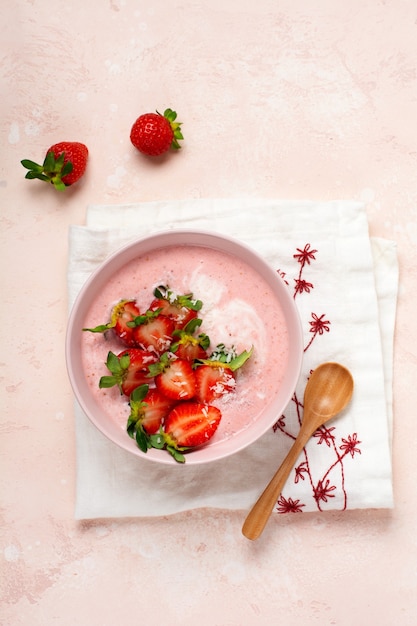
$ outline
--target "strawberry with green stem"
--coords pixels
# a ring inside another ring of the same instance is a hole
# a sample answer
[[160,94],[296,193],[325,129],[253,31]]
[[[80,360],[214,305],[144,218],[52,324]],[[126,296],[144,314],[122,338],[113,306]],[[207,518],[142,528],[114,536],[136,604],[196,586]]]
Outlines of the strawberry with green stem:
[[252,347],[250,351],[243,351],[240,355],[236,355],[235,349],[227,350],[224,344],[219,344],[216,349],[208,359],[198,359],[195,363],[195,370],[196,390],[195,399],[200,402],[209,404],[218,398],[235,391],[236,383],[236,376],[235,372],[249,359],[253,351]]
[[201,318],[193,318],[188,322],[184,328],[174,330],[173,335],[174,341],[169,350],[174,353],[177,357],[185,359],[189,361],[201,360],[207,358],[207,350],[210,344],[210,339],[205,333],[201,333],[196,336],[196,330],[201,326],[202,322]]
[[149,350],[153,350],[160,354],[168,350],[173,340],[173,332],[175,328],[174,322],[168,317],[162,315],[160,309],[152,310],[149,309],[143,314],[136,317],[131,321],[127,322],[127,326],[132,329],[133,339],[136,345]]
[[116,304],[112,309],[109,322],[105,324],[99,325],[93,328],[83,328],[83,331],[88,331],[94,333],[104,333],[110,330],[112,330],[124,345],[135,348],[136,344],[133,333],[133,328],[127,325],[141,314],[135,300],[129,300],[125,299]]
[[222,416],[220,411],[217,407],[194,402],[181,402],[170,411],[158,433],[149,437],[149,443],[151,447],[159,449],[166,449],[173,457],[177,462],[184,463],[185,459],[183,452],[202,446],[208,443],[215,433],[219,425]]
[[140,116],[134,123],[131,129],[130,136],[131,143],[142,153],[148,156],[158,156],[163,154],[171,148],[175,150],[180,149],[179,141],[183,139],[181,128],[181,123],[177,121],[177,113],[169,108],[165,110],[162,116],[158,111],[155,113],[147,113]]
[[153,310],[159,309],[163,315],[169,317],[174,321],[176,328],[182,328],[192,319],[196,318],[203,305],[202,300],[194,299],[192,293],[183,294],[181,295],[177,294],[168,287],[161,285],[154,289],[155,299],[151,302],[150,309]]
[[150,445],[149,436],[158,432],[164,419],[176,403],[162,394],[157,389],[149,388],[149,384],[143,384],[133,390],[130,396],[129,402],[130,406],[130,413],[127,424],[127,431],[130,436],[135,439],[139,448],[146,453]]
[[42,165],[27,159],[22,160],[21,163],[28,171],[25,178],[30,179],[38,179],[42,181],[52,183],[57,190],[62,191],[76,182],[84,175],[86,169],[88,157],[88,150],[87,146],[79,142],[69,142],[65,141],[53,145],[48,149]]
[[194,371],[190,362],[184,359],[178,358],[171,353],[165,351],[157,362],[149,366],[149,376],[154,377],[154,381],[157,389],[166,396],[177,401],[182,401],[191,399],[195,394],[196,388]]
[[110,388],[115,386],[119,387],[121,393],[129,397],[136,387],[149,382],[149,369],[153,363],[155,363],[158,357],[155,353],[137,348],[132,348],[124,351],[117,355],[110,351],[107,356],[106,365],[111,375],[102,376],[99,381],[99,388]]

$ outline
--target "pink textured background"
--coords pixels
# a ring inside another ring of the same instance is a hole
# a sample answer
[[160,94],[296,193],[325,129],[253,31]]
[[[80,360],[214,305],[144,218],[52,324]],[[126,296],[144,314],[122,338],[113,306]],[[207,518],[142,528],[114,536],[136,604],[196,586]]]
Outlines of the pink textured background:
[[[417,157],[417,6],[414,0],[315,0],[210,0],[98,0],[49,3],[45,0],[3,0],[0,11],[1,79],[1,362],[1,594],[0,623],[5,626],[166,625],[253,626],[315,624],[401,626],[415,625],[417,617],[416,393]],[[241,196],[274,198],[359,199],[367,203],[371,234],[397,240],[401,274],[395,347],[394,510],[287,516],[272,519],[261,541],[250,543],[241,536],[242,513],[204,510],[164,518],[82,523],[74,522],[74,430],[72,396],[63,360],[67,313],[66,274],[68,225],[83,222],[87,203],[144,201],[158,199]],[[89,170],[83,181],[61,195],[42,183],[24,180],[21,158],[41,159],[48,146],[61,139],[84,141],[90,148]],[[157,163],[144,160],[129,144],[130,125],[140,113],[170,106],[178,110],[186,140],[181,152]]]

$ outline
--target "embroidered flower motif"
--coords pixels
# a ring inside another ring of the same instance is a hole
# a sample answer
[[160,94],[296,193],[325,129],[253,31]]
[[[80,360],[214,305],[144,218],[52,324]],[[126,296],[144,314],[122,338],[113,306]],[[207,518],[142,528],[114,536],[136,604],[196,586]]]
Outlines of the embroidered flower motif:
[[294,483],[298,483],[300,479],[304,481],[306,477],[302,474],[307,473],[308,475],[308,471],[307,462],[305,461],[301,463],[295,468],[295,472]]
[[342,438],[343,445],[340,445],[340,449],[346,454],[350,453],[353,459],[355,453],[361,454],[361,450],[357,446],[362,442],[357,439],[357,433],[352,434],[354,435],[349,435],[347,439]]
[[[304,461],[295,466],[293,489],[301,492],[310,484],[318,511],[322,510],[321,503],[338,496],[337,501],[343,510],[347,509],[348,495],[345,485],[345,472],[344,463],[349,453],[353,458],[356,453],[361,454],[357,432],[344,439],[337,436],[338,428],[334,427],[327,428],[322,426],[314,434],[318,445],[326,444],[334,458],[320,474],[323,478],[316,484],[313,478],[308,449],[304,449]],[[304,247],[296,248],[296,252],[293,256],[297,269],[295,273],[293,298],[302,293],[308,294],[315,288],[314,284],[305,280],[306,265],[311,265],[316,259],[317,250],[312,248],[311,243],[306,243]],[[327,319],[325,314],[318,315],[312,312],[309,324],[310,339],[304,349],[305,353],[317,339],[330,331],[331,322]],[[276,509],[277,513],[302,512],[304,505],[300,499],[286,498],[282,496],[278,500]],[[292,428],[286,426],[286,419],[283,414],[276,422],[273,427],[273,432],[280,432],[287,438],[295,439]],[[300,425],[302,422],[302,414],[303,406],[302,399],[295,390],[291,399]],[[289,272],[278,269],[278,273],[288,286],[290,281]],[[340,473],[338,477],[332,478],[336,472]]]
[[314,285],[302,279],[298,278],[299,279],[294,279],[296,284],[295,289],[295,295],[299,293],[304,293],[302,292],[310,293],[310,290],[314,288]]
[[314,254],[317,253],[317,250],[310,250],[310,245],[311,244],[307,243],[302,251],[300,248],[297,248],[298,255],[297,253],[292,256],[300,263],[302,267],[306,264],[310,264],[310,259],[315,260],[315,258]]
[[314,313],[312,313],[312,319],[309,323],[311,327],[309,332],[316,334],[323,335],[325,331],[329,333],[329,325],[332,323],[328,320],[323,320],[325,314],[323,314],[319,317]]
[[331,431],[335,430],[335,427],[325,428],[327,427],[322,426],[314,433],[314,437],[319,439],[318,443],[316,444],[320,445],[324,442],[329,447],[330,447],[335,438]]
[[303,513],[302,508],[306,505],[300,504],[300,500],[294,500],[291,498],[286,499],[281,495],[277,503],[278,504],[277,509],[278,513],[284,514],[285,513]]
[[308,343],[304,349],[305,353],[309,348],[313,342],[317,335],[322,335],[326,332],[330,331],[329,325],[332,323],[328,320],[323,320],[325,314],[323,314],[319,317],[314,313],[312,313],[312,321],[309,322],[310,326],[310,333],[313,333],[313,335]]
[[273,432],[275,432],[279,429],[281,430],[285,428],[285,417],[286,416],[282,415],[273,426]]
[[329,493],[337,489],[335,485],[330,486],[330,482],[328,478],[324,485],[322,481],[318,482],[316,487],[314,487],[314,497],[317,503],[321,501],[327,502],[328,498],[332,498],[335,497],[335,494]]

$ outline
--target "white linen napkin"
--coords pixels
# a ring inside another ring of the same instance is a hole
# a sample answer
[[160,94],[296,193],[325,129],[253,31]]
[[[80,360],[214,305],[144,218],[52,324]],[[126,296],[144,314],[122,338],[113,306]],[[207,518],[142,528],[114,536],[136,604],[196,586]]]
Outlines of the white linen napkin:
[[75,518],[80,519],[165,515],[200,507],[249,510],[284,457],[299,429],[298,402],[302,402],[305,384],[310,371],[324,361],[338,361],[350,369],[355,381],[354,396],[348,409],[330,425],[319,430],[309,442],[291,474],[274,510],[276,514],[334,509],[389,508],[393,506],[391,462],[393,339],[398,281],[396,246],[391,240],[370,239],[364,205],[354,202],[326,202],[254,200],[188,200],[88,207],[85,226],[71,226],[69,236],[68,288],[71,307],[79,290],[94,269],[113,251],[134,239],[161,230],[184,228],[207,229],[238,238],[262,254],[281,275],[295,299],[302,320],[305,347],[303,367],[294,398],[273,429],[252,445],[235,455],[208,465],[161,465],[133,456],[110,442],[93,426],[75,401],[77,469]]

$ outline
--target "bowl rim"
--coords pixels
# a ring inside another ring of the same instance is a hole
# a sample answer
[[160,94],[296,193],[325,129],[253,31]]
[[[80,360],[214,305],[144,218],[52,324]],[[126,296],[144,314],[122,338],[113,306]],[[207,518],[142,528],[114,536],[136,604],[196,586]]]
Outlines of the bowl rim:
[[[75,400],[89,420],[106,438],[119,447],[141,458],[162,464],[179,465],[171,456],[156,450],[149,450],[145,455],[127,434],[123,432],[115,421],[105,427],[100,419],[95,416],[83,394],[74,359],[81,363],[81,354],[74,355],[74,340],[81,353],[81,332],[77,343],[75,336],[82,327],[82,319],[94,299],[94,295],[86,307],[86,295],[97,282],[106,280],[130,261],[148,252],[163,248],[185,245],[215,249],[227,254],[235,255],[254,269],[271,286],[284,314],[288,331],[291,339],[291,346],[288,365],[278,395],[280,409],[275,412],[275,419],[267,421],[255,436],[248,437],[249,428],[244,429],[246,436],[240,435],[238,445],[226,445],[227,441],[233,441],[236,437],[217,442],[215,446],[208,444],[189,453],[183,467],[215,462],[235,454],[255,442],[271,428],[290,402],[299,379],[303,360],[303,334],[300,315],[295,303],[284,281],[265,258],[247,243],[231,236],[208,229],[174,228],[155,231],[141,237],[137,237],[113,251],[95,268],[81,287],[71,307],[68,319],[65,341],[65,361],[68,375]],[[215,447],[220,453],[216,455],[213,451]],[[286,394],[282,390],[283,386],[287,388]],[[89,390],[85,383],[84,390]],[[118,437],[122,433],[125,437]]]

